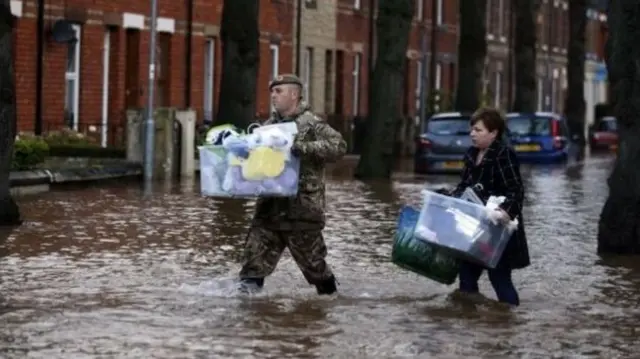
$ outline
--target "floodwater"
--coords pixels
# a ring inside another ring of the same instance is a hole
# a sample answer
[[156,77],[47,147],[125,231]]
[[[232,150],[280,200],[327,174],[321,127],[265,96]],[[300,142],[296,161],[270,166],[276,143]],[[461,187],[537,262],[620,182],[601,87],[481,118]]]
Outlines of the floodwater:
[[469,358],[635,358],[640,348],[637,339],[640,334],[640,270],[631,263],[601,261],[595,253],[598,216],[607,193],[606,182],[612,160],[605,158],[588,158],[584,162],[565,166],[524,168],[527,192],[525,216],[533,265],[514,274],[523,305],[513,310],[493,302],[495,296],[485,276],[480,280],[484,298],[471,298],[454,294],[455,286],[444,286],[403,270],[390,263],[391,240],[398,210],[403,203],[419,204],[419,190],[426,184],[435,188],[456,181],[452,176],[415,177],[410,173],[398,173],[391,184],[365,184],[347,179],[344,166],[333,170],[328,186],[328,224],[326,236],[330,251],[328,259],[340,280],[340,295],[320,299],[306,283],[287,252],[263,293],[251,297],[238,295],[229,284],[238,269],[243,235],[252,211],[252,202],[207,200],[199,197],[197,181],[157,187],[152,198],[143,198],[138,185],[130,184],[77,188],[54,192],[20,202],[27,224],[10,234],[0,249],[0,295],[4,297],[0,315],[0,358]]

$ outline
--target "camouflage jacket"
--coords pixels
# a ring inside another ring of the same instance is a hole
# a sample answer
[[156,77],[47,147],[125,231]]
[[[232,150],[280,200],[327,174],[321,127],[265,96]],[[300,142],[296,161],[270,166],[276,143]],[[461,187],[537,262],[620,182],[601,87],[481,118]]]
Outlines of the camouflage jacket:
[[274,113],[263,125],[294,121],[298,124],[298,132],[293,147],[300,156],[301,162],[298,195],[294,198],[261,198],[257,201],[253,224],[275,230],[291,231],[304,230],[319,230],[324,228],[325,222],[325,164],[339,160],[346,153],[346,143],[341,134],[328,125],[325,121],[311,112],[309,106],[303,101],[298,107],[294,115],[289,118],[283,118]]

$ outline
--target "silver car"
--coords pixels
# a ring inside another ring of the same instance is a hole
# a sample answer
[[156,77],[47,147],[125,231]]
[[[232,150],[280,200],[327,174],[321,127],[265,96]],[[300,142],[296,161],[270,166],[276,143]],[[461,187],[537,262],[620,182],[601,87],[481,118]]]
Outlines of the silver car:
[[464,114],[459,112],[437,113],[423,123],[420,129],[420,134],[416,140],[416,148],[414,160],[414,169],[416,173],[458,173],[462,170],[464,153],[472,145],[470,137],[470,120],[471,114]]

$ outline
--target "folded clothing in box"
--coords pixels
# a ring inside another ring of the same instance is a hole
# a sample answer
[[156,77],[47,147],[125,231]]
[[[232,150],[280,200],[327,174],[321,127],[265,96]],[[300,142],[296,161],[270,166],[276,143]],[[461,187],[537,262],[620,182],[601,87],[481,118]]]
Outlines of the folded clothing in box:
[[415,229],[415,236],[449,251],[459,258],[472,261],[491,268],[495,268],[511,235],[510,229],[500,224],[494,224],[488,216],[488,209],[481,205],[466,200],[445,196],[427,190],[423,191],[424,201]]
[[256,128],[251,134],[246,134],[229,131],[218,136],[210,136],[217,139],[215,144],[200,147],[201,191],[203,195],[221,197],[275,197],[296,196],[298,188],[300,161],[290,153],[297,127],[294,121],[288,123],[269,125]]

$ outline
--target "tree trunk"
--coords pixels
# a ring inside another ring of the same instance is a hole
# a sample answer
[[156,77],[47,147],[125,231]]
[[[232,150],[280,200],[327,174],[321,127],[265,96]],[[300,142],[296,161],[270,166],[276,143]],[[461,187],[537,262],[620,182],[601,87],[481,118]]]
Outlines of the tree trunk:
[[257,80],[259,65],[259,1],[253,0],[224,0],[221,25],[222,53],[222,73],[217,115],[214,122],[216,125],[223,124],[232,124],[244,129],[255,120]]
[[404,87],[404,75],[410,31],[415,9],[415,0],[378,0],[378,16],[376,29],[377,37],[377,58],[370,83],[371,87],[368,112],[369,116],[359,162],[355,174],[356,178],[390,178],[394,163],[393,150],[397,124],[400,116],[400,100]]
[[537,108],[536,59],[536,35],[537,29],[535,21],[538,4],[537,0],[514,0],[515,24],[514,52],[515,66],[515,98],[512,107],[512,111],[517,112],[535,112]]
[[13,226],[21,224],[19,209],[12,197],[10,191],[9,174],[10,174],[14,142],[16,134],[16,113],[15,80],[13,61],[13,31],[14,19],[10,7],[10,0],[0,0],[0,7],[0,120],[0,226]]
[[586,0],[573,0],[569,2],[569,40],[567,74],[568,88],[568,92],[565,104],[565,111],[570,131],[572,136],[577,136],[577,140],[582,147],[586,144],[585,131],[585,118],[586,106],[584,96],[585,45],[587,14],[587,5]]
[[640,36],[640,29],[637,25],[640,21],[640,0],[612,0],[609,5],[608,14],[609,31],[607,64],[609,76],[614,87],[613,92],[615,102],[614,115],[618,118],[619,132],[619,148],[614,168],[608,180],[609,194],[600,216],[598,232],[598,254],[640,254],[640,168],[638,164],[640,160],[640,84],[637,80],[640,75],[640,54],[637,50],[637,40]]
[[470,112],[474,111],[479,107],[482,90],[482,76],[484,67],[484,63],[487,53],[486,27],[485,20],[486,18],[487,4],[486,0],[459,0],[460,32],[458,46],[458,80],[456,92],[455,107],[456,111]]

